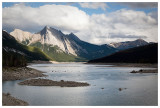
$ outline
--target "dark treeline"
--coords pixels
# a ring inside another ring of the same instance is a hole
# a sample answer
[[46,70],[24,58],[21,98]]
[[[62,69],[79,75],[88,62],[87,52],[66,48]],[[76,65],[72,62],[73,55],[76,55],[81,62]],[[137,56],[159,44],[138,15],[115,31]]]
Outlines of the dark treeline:
[[2,60],[3,64],[2,62],[3,67],[19,67],[26,66],[27,62],[24,56],[17,53],[10,52],[6,52],[3,48],[3,52],[2,57],[3,57]]
[[158,63],[158,43],[153,43],[155,44],[151,44],[143,46],[133,48],[117,52],[108,56],[102,58],[96,59],[89,61],[89,63]]

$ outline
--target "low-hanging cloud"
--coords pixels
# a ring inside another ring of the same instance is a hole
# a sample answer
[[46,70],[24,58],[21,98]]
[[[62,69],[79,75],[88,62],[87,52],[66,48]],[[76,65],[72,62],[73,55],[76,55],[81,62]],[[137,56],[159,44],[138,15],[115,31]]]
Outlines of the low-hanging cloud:
[[141,11],[130,10],[124,9],[118,10],[110,13],[102,14],[95,14],[89,15],[76,7],[67,5],[46,5],[35,8],[22,4],[18,4],[11,7],[5,8],[3,8],[2,12],[2,19],[3,29],[12,30],[15,28],[18,28],[27,31],[33,32],[37,32],[41,30],[46,25],[62,30],[62,32],[68,33],[72,32],[76,34],[79,38],[85,41],[97,44],[103,44],[113,42],[127,41],[132,40],[136,38],[142,38],[148,41],[152,41],[156,42],[158,39],[158,22],[155,15],[153,17],[153,13],[147,14],[145,12]]

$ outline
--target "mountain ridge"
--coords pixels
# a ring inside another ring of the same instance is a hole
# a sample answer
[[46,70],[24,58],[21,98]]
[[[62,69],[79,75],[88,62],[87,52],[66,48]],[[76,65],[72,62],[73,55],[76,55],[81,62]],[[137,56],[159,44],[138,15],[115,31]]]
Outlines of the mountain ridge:
[[[35,45],[38,41],[41,44],[39,48],[41,48],[42,51],[44,51],[43,46],[44,45],[46,44],[51,47],[52,45],[52,47],[56,46],[65,53],[69,55],[73,55],[79,57],[81,57],[87,59],[91,59],[105,56],[106,55],[110,54],[116,51],[116,49],[111,47],[108,45],[96,45],[80,40],[77,36],[72,33],[66,35],[64,34],[59,30],[57,30],[51,27],[45,26],[42,30],[38,32],[33,34],[31,39],[26,39],[26,42],[22,42],[24,43],[28,43],[25,45]],[[38,47],[37,45],[36,47]]]
[[24,45],[20,43],[12,36],[5,31],[2,31],[2,54],[3,58],[2,63],[3,61],[3,66],[25,66],[27,62],[29,62],[35,60],[41,60],[46,61],[53,60],[38,48],[33,47]]
[[142,39],[137,39],[133,41],[117,42],[114,42],[107,45],[109,45],[119,50],[123,50],[135,47],[142,46],[149,44],[149,43],[145,41]]
[[88,61],[90,63],[158,63],[158,43],[153,43],[155,44],[150,44],[142,46],[132,48],[124,50],[122,50],[118,52],[116,52],[110,55],[100,58]]

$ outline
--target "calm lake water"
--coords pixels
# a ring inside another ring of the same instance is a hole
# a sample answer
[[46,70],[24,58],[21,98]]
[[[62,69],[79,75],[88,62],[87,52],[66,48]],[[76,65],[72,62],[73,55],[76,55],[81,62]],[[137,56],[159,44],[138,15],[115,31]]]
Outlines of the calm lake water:
[[[105,106],[110,105],[108,106],[115,105],[113,106],[126,105],[158,105],[158,74],[154,73],[141,74],[137,73],[136,74],[130,73],[133,70],[138,70],[143,68],[137,67],[109,67],[109,65],[96,65],[77,63],[63,64],[36,64],[27,66],[44,72],[49,76],[43,78],[60,81],[59,80],[77,81],[84,82],[88,82],[91,86],[83,87],[61,87],[51,86],[47,87],[41,86],[40,87],[36,86],[26,86],[16,84],[21,81],[7,81],[2,83],[2,89],[4,93],[10,92],[12,96],[13,96],[28,102],[31,105],[45,106],[49,105],[58,106],[70,106],[74,105],[83,106]],[[119,92],[119,88],[127,88],[120,91]]]

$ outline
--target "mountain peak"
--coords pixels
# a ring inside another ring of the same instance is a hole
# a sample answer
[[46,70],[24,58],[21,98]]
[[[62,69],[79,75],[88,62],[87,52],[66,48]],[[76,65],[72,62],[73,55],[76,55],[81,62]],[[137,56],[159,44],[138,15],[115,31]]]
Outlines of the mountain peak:
[[134,41],[137,42],[147,44],[148,42],[142,39],[138,39]]
[[145,44],[149,43],[142,39],[138,39],[134,41],[137,42],[142,43]]
[[45,29],[50,29],[50,27],[46,25],[44,28]]
[[144,40],[140,38],[139,38],[136,40]]
[[110,43],[110,47],[111,46],[118,49],[122,50],[135,47],[141,46],[149,44],[149,43],[142,39],[138,39],[133,41],[129,41],[114,43]]
[[146,41],[140,38],[134,41]]
[[68,35],[74,35],[72,32]]
[[21,32],[23,31],[19,29],[15,29],[11,32]]
[[51,29],[50,28],[50,27],[46,25],[40,32],[41,35],[46,34],[47,30]]
[[69,38],[73,40],[80,41],[80,40],[76,35],[71,32],[69,35],[67,35]]
[[32,33],[28,32],[18,29],[14,29],[14,31],[10,32],[10,36],[11,35],[17,40],[21,42],[27,40],[25,39],[30,39],[32,35]]
[[42,30],[48,30],[52,28],[46,25]]

